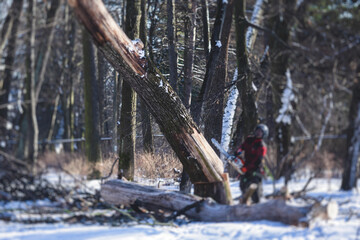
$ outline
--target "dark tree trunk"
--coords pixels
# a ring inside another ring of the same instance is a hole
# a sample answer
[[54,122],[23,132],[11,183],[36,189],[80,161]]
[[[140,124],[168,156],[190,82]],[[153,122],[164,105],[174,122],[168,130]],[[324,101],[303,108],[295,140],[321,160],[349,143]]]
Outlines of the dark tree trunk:
[[[136,92],[132,88],[128,82],[124,81],[122,88],[122,100],[120,122],[120,128],[119,163],[118,178],[124,177],[129,180],[134,180],[134,167],[135,155],[136,121]],[[126,4],[126,8],[125,31],[131,39],[139,38],[140,28],[140,20],[141,16],[140,9],[140,0],[127,0]]]
[[[142,101],[140,103],[142,121],[141,123],[142,127],[143,141],[144,151],[150,153],[154,153],[154,148],[152,130],[151,116],[147,108],[146,104]],[[144,49],[146,52],[147,48],[147,38],[146,34],[147,30],[146,26],[147,18],[146,4],[146,0],[141,0],[141,11],[140,32],[140,38],[143,43],[144,43]]]
[[248,26],[245,20],[246,0],[241,0],[235,2],[235,18],[236,40],[237,65],[238,69],[237,84],[237,88],[238,88],[242,106],[242,110],[240,118],[238,122],[234,136],[234,145],[237,146],[243,141],[246,136],[250,134],[256,126],[258,118],[257,108],[255,102],[255,92],[254,94],[252,75],[250,68],[248,57],[247,47],[246,40],[246,34]]
[[[12,79],[13,67],[16,51],[16,47],[17,37],[19,22],[23,4],[23,0],[13,1],[12,5],[9,11],[9,15],[8,17],[12,18],[12,25],[9,31],[9,35],[6,54],[5,60],[4,65],[5,63],[5,68],[4,72],[3,79],[1,79],[2,86],[0,90],[0,105],[7,105],[10,91]],[[7,116],[8,111],[7,107],[5,107],[0,109],[0,127],[1,141],[7,142],[6,136],[9,136],[6,132]]]
[[360,83],[358,82],[354,84],[353,90],[353,94],[349,114],[349,126],[347,130],[347,154],[346,159],[344,163],[344,171],[342,176],[342,180],[341,189],[344,190],[350,190],[357,187],[357,179],[359,171],[359,162],[358,157],[359,159],[360,143]]
[[210,42],[209,31],[210,33],[209,26],[209,13],[208,4],[208,0],[201,0],[202,16],[203,30],[204,46],[204,50],[206,58],[207,59],[208,59],[210,50]]
[[204,105],[204,113],[206,114],[204,117],[204,122],[205,126],[204,131],[204,135],[209,142],[213,137],[219,142],[221,142],[222,130],[222,124],[224,109],[225,86],[228,81],[227,71],[228,55],[228,51],[230,38],[230,34],[233,12],[233,1],[229,0],[226,9],[225,17],[223,21],[223,27],[221,33],[221,42],[222,46],[219,53],[215,68],[216,70],[213,77],[206,95]]
[[[294,11],[296,1],[287,1],[286,5],[280,6],[279,0],[273,0],[268,3],[268,15],[270,16],[267,25],[270,29],[273,29],[278,38],[279,38],[284,42],[281,42],[272,35],[267,37],[268,39],[270,62],[271,79],[273,108],[274,117],[277,118],[279,111],[282,106],[281,97],[286,85],[286,73],[289,63],[289,51],[283,43],[287,43],[290,35],[290,26]],[[291,127],[290,123],[280,122],[275,122],[275,138],[277,145],[277,166],[283,166],[278,173],[278,177],[286,175],[286,182],[289,180],[291,173],[287,170],[292,168],[292,162],[289,160],[285,160],[286,156],[290,149]],[[284,165],[282,163],[285,159]],[[280,8],[286,8],[281,10]]]
[[193,69],[194,61],[194,52],[195,48],[196,28],[196,0],[187,0],[186,2],[187,10],[187,14],[185,22],[185,36],[184,40],[185,44],[184,51],[184,94],[183,92],[184,98],[184,104],[187,109],[190,109],[192,96]]
[[[98,90],[96,74],[95,69],[96,69],[94,55],[94,50],[88,34],[84,29],[83,31],[83,62],[84,70],[85,92],[85,142],[86,154],[87,158],[91,163],[95,163],[101,161],[100,139],[99,128],[99,115],[98,94]],[[96,174],[95,169],[92,174]]]
[[[196,0],[186,0],[188,13],[186,17],[185,24],[185,36],[184,43],[185,41],[184,58],[184,100],[184,104],[187,109],[190,109],[191,104],[192,92],[193,73],[194,57],[195,46],[196,30]],[[185,169],[182,174],[182,178],[180,184],[180,191],[188,193],[191,191],[191,185],[190,178]]]
[[212,32],[211,43],[211,50],[209,56],[207,60],[206,70],[204,80],[199,94],[197,98],[194,102],[192,106],[192,113],[196,122],[199,124],[202,122],[202,116],[203,112],[202,110],[204,101],[210,100],[204,98],[208,96],[208,92],[212,83],[218,59],[220,52],[221,45],[220,44],[221,36],[223,28],[223,23],[225,18],[227,2],[221,1],[223,0],[218,0],[217,7],[217,13],[215,21]]
[[[157,121],[161,130],[184,166],[185,171],[189,174],[190,178],[193,183],[211,183],[219,185],[218,188],[224,191],[218,191],[219,195],[207,195],[217,200],[224,199],[228,202],[232,200],[229,191],[228,184],[224,179],[222,175],[224,170],[222,162],[200,132],[198,128],[190,116],[180,99],[158,70],[149,63],[149,68],[147,74],[144,67],[146,63],[130,40],[116,24],[109,14],[100,0],[71,0],[70,3],[79,18],[91,34],[99,49],[118,72],[122,73],[124,78],[148,105],[150,111]],[[201,196],[207,196],[201,192],[195,193]],[[136,50],[130,52],[129,49]]]
[[169,72],[170,76],[169,81],[175,92],[178,92],[177,73],[177,55],[175,41],[175,22],[176,24],[175,15],[175,1],[173,0],[167,0],[167,31],[168,43],[169,65]]

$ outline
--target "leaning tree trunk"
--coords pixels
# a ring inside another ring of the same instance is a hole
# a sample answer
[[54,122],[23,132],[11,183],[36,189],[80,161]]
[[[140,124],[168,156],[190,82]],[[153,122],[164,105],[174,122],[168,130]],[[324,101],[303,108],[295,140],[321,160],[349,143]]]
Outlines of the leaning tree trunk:
[[114,68],[124,76],[124,80],[128,82],[133,88],[148,105],[150,111],[156,119],[162,132],[175,152],[178,156],[190,178],[194,184],[210,185],[214,186],[211,192],[195,192],[195,194],[212,197],[217,200],[223,202],[231,202],[231,195],[227,183],[222,176],[224,169],[221,161],[205,139],[192,119],[178,96],[173,90],[161,73],[149,63],[149,69],[147,73],[145,69],[146,61],[142,54],[142,49],[137,49],[131,41],[115,23],[100,0],[70,0],[69,2],[73,7],[75,12],[92,36],[98,47]]
[[359,170],[359,162],[358,160],[360,148],[360,84],[358,81],[353,88],[353,94],[349,114],[349,125],[347,131],[347,154],[346,159],[344,163],[344,172],[343,172],[341,188],[343,190],[350,190],[357,187],[357,178]]

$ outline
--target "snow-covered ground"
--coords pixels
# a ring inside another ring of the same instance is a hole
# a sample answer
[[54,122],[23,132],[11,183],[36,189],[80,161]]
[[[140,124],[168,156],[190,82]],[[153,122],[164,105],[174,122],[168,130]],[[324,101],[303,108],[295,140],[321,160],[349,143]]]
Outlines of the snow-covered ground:
[[[324,202],[335,201],[339,204],[339,214],[335,219],[326,221],[322,220],[314,221],[309,228],[302,228],[286,225],[276,222],[265,221],[247,222],[217,223],[205,223],[197,222],[175,226],[155,226],[132,224],[119,227],[102,226],[98,225],[64,224],[24,224],[0,222],[0,239],[17,239],[40,240],[44,239],[48,240],[53,239],[92,239],[96,240],[127,239],[157,239],[164,240],[179,239],[183,240],[188,239],[223,239],[329,239],[337,240],[342,239],[360,239],[360,194],[355,190],[351,192],[345,192],[339,191],[340,183],[340,179],[314,179],[308,188],[314,188],[308,195],[323,199]],[[306,182],[306,179],[296,181],[292,181],[289,187],[291,191],[301,190]],[[232,181],[231,185],[233,197],[239,196],[238,181]],[[264,195],[273,192],[273,183],[269,181],[264,183]],[[5,211],[5,209],[13,208],[15,203],[11,205],[0,204],[0,213]],[[14,208],[25,208],[24,207],[32,205],[30,203],[19,205]],[[282,187],[282,181],[276,183],[277,188]],[[37,204],[50,204],[46,202],[37,202]],[[93,182],[93,186],[99,185]]]

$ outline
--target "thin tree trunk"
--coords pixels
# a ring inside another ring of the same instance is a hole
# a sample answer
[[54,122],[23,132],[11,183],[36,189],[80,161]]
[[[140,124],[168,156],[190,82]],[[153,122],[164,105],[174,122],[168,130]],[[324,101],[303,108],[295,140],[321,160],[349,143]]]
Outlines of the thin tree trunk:
[[[11,7],[10,7],[7,15],[3,24],[3,27],[0,34],[0,57],[3,56],[3,51],[9,38],[13,28],[13,25],[15,21],[19,21],[19,17],[22,9],[22,2],[24,1],[13,1]],[[11,43],[9,44],[13,44],[15,43]]]
[[31,8],[31,12],[32,18],[31,23],[30,52],[30,69],[31,73],[30,82],[30,98],[31,102],[30,109],[31,122],[29,125],[32,129],[33,136],[30,136],[29,147],[30,151],[29,154],[30,162],[32,165],[34,171],[35,169],[38,153],[38,127],[36,113],[36,67],[35,48],[36,26],[36,11],[37,7],[36,4],[36,0],[32,0]]
[[[97,82],[95,70],[96,69],[95,65],[94,52],[92,44],[90,40],[89,35],[84,29],[83,32],[83,62],[84,70],[85,92],[85,140],[86,155],[89,162],[94,163],[101,161],[100,137],[99,130],[99,119],[98,92]],[[93,170],[94,177],[96,177],[97,172]]]
[[186,0],[186,4],[188,11],[185,22],[185,36],[184,43],[185,41],[184,58],[184,94],[183,92],[184,98],[184,104],[187,109],[190,109],[191,103],[191,97],[193,77],[194,52],[195,48],[196,28],[195,23],[196,25],[196,7],[197,5],[195,0]]
[[169,80],[170,84],[176,93],[177,91],[178,93],[177,72],[177,55],[175,43],[175,34],[176,36],[175,29],[176,24],[175,13],[175,0],[167,0],[167,33],[168,43],[169,65],[169,73],[170,75]]
[[357,178],[359,170],[359,162],[358,157],[359,159],[360,143],[360,84],[358,81],[353,88],[353,94],[349,114],[349,125],[347,131],[347,154],[346,159],[344,163],[344,171],[342,176],[342,180],[341,189],[344,190],[350,190],[357,187]]
[[157,121],[161,130],[182,163],[192,182],[196,184],[205,183],[212,183],[215,189],[212,193],[197,192],[198,195],[212,197],[216,200],[225,203],[231,202],[231,193],[229,192],[228,183],[224,179],[222,175],[224,171],[222,162],[200,132],[193,120],[177,95],[172,89],[160,72],[149,62],[147,75],[144,67],[146,63],[137,49],[130,40],[116,24],[109,14],[100,0],[69,0],[79,18],[91,34],[98,47],[117,71],[123,74],[124,80],[128,82],[139,94],[143,100],[147,103],[150,111]]
[[208,59],[210,51],[210,42],[209,31],[210,33],[209,26],[209,13],[208,4],[208,0],[201,0],[202,14],[203,31],[204,45],[204,50],[206,58],[207,59]]

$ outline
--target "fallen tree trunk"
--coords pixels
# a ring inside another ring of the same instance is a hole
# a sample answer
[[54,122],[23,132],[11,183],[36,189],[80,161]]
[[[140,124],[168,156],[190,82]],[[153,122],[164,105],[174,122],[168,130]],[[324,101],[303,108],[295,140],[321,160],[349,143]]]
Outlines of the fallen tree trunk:
[[[122,30],[115,22],[104,6],[101,0],[68,0],[69,4],[73,7],[74,11],[79,19],[90,33],[99,50],[101,50],[108,61],[123,77],[138,94],[148,106],[150,111],[159,125],[162,132],[182,163],[192,182],[199,185],[196,189],[196,194],[203,196],[211,196],[216,200],[223,203],[231,203],[231,194],[227,190],[228,186],[222,175],[224,171],[222,162],[201,133],[178,96],[173,90],[167,81],[155,67],[151,63],[146,61],[141,44],[136,44],[130,40]],[[214,183],[211,192],[206,184],[208,183]]]
[[174,211],[178,212],[189,206],[195,206],[186,211],[183,214],[192,219],[207,222],[251,221],[262,220],[278,221],[286,224],[308,226],[308,220],[307,215],[311,213],[312,206],[302,207],[288,206],[283,199],[271,200],[263,203],[250,206],[242,205],[225,205],[216,203],[210,199],[206,199],[193,195],[183,194],[179,192],[169,191],[157,189],[119,180],[112,180],[105,183],[101,186],[101,195],[105,201],[111,204],[129,206],[134,204],[139,201],[146,207],[154,209],[160,209]]

